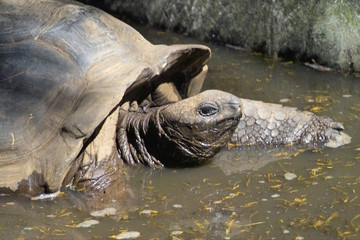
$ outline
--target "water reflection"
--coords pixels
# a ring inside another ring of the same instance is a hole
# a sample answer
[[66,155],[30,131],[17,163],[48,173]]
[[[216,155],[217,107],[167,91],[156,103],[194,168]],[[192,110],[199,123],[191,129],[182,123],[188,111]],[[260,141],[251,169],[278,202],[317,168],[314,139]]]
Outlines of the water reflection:
[[306,148],[288,147],[269,147],[266,149],[254,147],[249,148],[245,147],[241,148],[233,147],[229,149],[223,149],[220,153],[215,156],[213,160],[213,164],[217,165],[224,173],[226,175],[230,175],[236,173],[247,173],[258,170],[273,162],[286,159],[290,159],[304,151],[306,151]]

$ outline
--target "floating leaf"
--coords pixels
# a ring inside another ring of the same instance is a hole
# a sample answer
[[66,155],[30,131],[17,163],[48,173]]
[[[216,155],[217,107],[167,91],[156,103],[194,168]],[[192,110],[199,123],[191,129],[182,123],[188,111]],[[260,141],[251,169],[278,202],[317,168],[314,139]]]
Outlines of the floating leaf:
[[317,113],[321,112],[325,110],[323,107],[316,106],[311,108],[310,107],[310,111]]
[[306,202],[307,199],[305,198],[295,198],[294,201],[298,203],[302,203]]
[[87,228],[100,223],[98,222],[100,221],[93,219],[89,219],[91,220],[87,220],[80,223],[75,226],[78,228]]
[[96,211],[91,212],[90,215],[94,217],[102,217],[106,216],[115,215],[116,213],[117,212],[115,208],[111,207],[107,208],[106,208],[102,210]]
[[247,179],[245,185],[247,188],[249,186],[250,182],[251,179],[249,175],[247,175]]
[[316,96],[315,98],[315,102],[320,103],[328,102],[330,98],[330,96]]
[[325,223],[328,223],[333,219],[339,216],[338,212],[334,212],[333,215],[332,213],[330,217],[326,219]]
[[248,208],[258,203],[258,201],[252,201],[254,202],[250,202],[240,206],[240,207],[244,208]]
[[124,231],[119,234],[110,236],[108,237],[110,238],[117,239],[121,240],[119,239],[132,239],[137,238],[141,236],[141,233],[137,231]]
[[139,215],[147,215],[149,217],[153,217],[157,215],[159,213],[157,212],[159,211],[146,209],[141,211],[140,210]]

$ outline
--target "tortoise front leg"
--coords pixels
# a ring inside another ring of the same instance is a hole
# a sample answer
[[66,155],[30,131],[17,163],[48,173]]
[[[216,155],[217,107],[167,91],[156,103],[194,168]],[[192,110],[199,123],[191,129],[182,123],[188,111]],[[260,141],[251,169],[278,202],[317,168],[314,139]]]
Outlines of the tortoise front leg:
[[231,139],[231,143],[238,145],[276,145],[299,144],[306,144],[315,145],[319,143],[324,143],[329,147],[337,147],[349,143],[351,138],[343,132],[341,132],[344,128],[341,124],[328,117],[318,116],[313,113],[306,111],[301,111],[295,108],[283,106],[279,104],[266,103],[259,101],[255,101],[246,99],[242,99],[243,111],[243,115]]

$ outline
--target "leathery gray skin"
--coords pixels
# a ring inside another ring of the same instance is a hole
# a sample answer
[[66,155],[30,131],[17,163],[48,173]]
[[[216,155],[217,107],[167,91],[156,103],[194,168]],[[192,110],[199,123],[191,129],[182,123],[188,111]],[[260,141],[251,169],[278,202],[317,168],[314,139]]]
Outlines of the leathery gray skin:
[[328,117],[315,115],[314,113],[306,111],[301,111],[296,108],[283,106],[283,105],[245,99],[241,99],[242,103],[243,115],[231,139],[231,143],[241,146],[248,145],[262,146],[271,145],[286,145],[290,144],[305,145],[317,145],[322,143],[326,146],[331,147],[337,147],[349,143],[351,139],[347,134],[341,132],[344,128],[342,124]]

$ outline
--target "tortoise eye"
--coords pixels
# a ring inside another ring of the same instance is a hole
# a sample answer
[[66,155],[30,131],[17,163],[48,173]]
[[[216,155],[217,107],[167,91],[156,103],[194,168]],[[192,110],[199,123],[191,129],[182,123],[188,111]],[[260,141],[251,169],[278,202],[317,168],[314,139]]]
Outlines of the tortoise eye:
[[200,106],[198,110],[198,112],[200,115],[205,117],[212,116],[218,113],[219,111],[218,107],[216,105],[210,104],[205,104],[201,106]]

